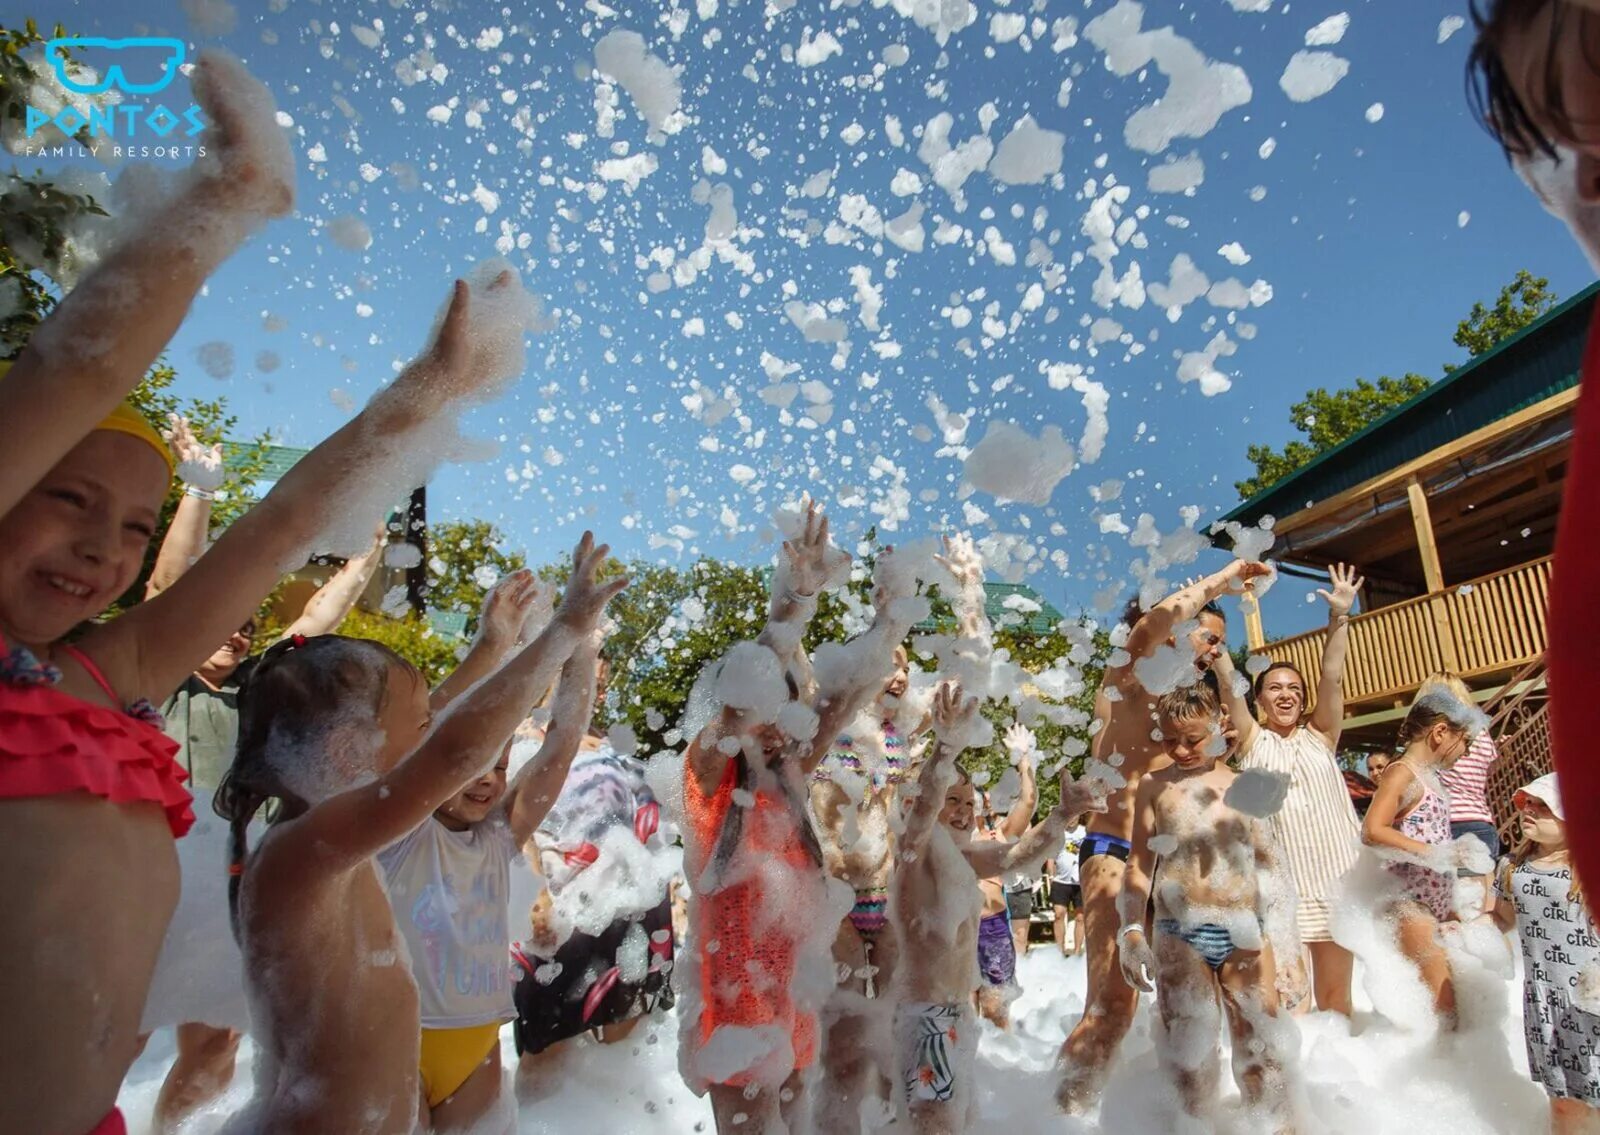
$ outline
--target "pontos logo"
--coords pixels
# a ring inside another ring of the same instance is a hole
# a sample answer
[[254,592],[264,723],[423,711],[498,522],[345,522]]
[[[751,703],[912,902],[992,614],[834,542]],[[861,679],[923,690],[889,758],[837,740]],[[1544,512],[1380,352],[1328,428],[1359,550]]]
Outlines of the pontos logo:
[[184,41],[167,37],[138,37],[118,39],[85,36],[54,38],[46,44],[46,57],[63,88],[81,95],[99,95],[114,89],[134,98],[85,110],[70,105],[53,112],[29,104],[26,109],[25,135],[29,139],[50,126],[99,154],[97,143],[103,139],[112,142],[113,156],[195,156],[196,147],[131,146],[141,138],[193,138],[207,126],[198,104],[179,110],[160,102],[135,100],[159,93],[171,85],[188,55]]

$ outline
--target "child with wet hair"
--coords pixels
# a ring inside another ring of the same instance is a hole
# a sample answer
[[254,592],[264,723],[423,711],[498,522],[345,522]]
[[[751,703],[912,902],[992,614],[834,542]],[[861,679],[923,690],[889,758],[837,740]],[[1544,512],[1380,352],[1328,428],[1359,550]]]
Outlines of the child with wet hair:
[[[1219,1090],[1218,1034],[1220,1004],[1231,1032],[1234,1076],[1246,1105],[1260,1110],[1278,1133],[1291,1130],[1288,1064],[1293,1049],[1291,1028],[1280,1016],[1270,924],[1276,917],[1272,892],[1262,881],[1277,875],[1270,832],[1262,821],[1234,805],[1247,803],[1236,789],[1241,777],[1224,763],[1230,747],[1217,694],[1208,683],[1194,683],[1162,696],[1156,704],[1161,743],[1171,763],[1143,779],[1136,798],[1133,849],[1119,902],[1123,925],[1118,934],[1119,960],[1125,980],[1135,989],[1155,992],[1160,1024],[1156,1047],[1163,1068],[1175,1083],[1184,1113],[1200,1123],[1214,1124]],[[1154,940],[1147,938],[1146,909],[1154,899]]]
[[947,680],[936,691],[932,713],[936,740],[901,797],[906,806],[905,825],[899,836],[890,905],[891,920],[901,939],[901,961],[893,993],[896,1005],[894,1026],[903,1102],[912,1130],[922,1135],[951,1135],[968,1130],[977,1112],[974,1081],[978,1026],[973,1006],[982,980],[977,962],[982,899],[977,880],[1019,871],[1036,871],[1085,813],[1105,810],[1105,786],[1075,782],[1064,772],[1058,807],[1016,840],[977,840],[977,790],[955,762],[964,750],[984,742],[987,725],[978,714],[978,701]]
[[1567,825],[1556,774],[1545,775],[1517,790],[1513,797],[1520,836],[1497,872],[1493,920],[1502,931],[1514,931],[1520,943],[1524,971],[1523,1022],[1530,1075],[1549,1095],[1552,1135],[1583,1135],[1600,1129],[1600,1029],[1600,1017],[1583,987],[1600,963],[1600,937],[1583,903],[1581,886],[1570,859]]
[[[411,834],[436,811],[451,804],[500,754],[530,706],[593,633],[605,606],[626,581],[597,582],[595,573],[607,553],[586,533],[574,554],[574,568],[560,607],[543,633],[434,718],[427,685],[417,671],[380,643],[331,635],[280,642],[265,654],[244,695],[237,757],[217,792],[215,810],[232,825],[235,862],[230,898],[248,979],[257,1042],[256,1099],[228,1128],[230,1132],[330,1131],[411,1135],[419,1112],[419,991],[373,856]],[[255,849],[245,849],[246,825],[269,802],[269,830]]]
[[1488,724],[1483,713],[1442,688],[1421,694],[1414,702],[1399,731],[1396,747],[1399,756],[1384,772],[1362,824],[1363,841],[1381,854],[1396,886],[1387,912],[1394,922],[1399,949],[1414,964],[1431,995],[1440,1022],[1453,1030],[1456,1024],[1456,998],[1450,962],[1440,935],[1440,924],[1457,920],[1454,895],[1457,869],[1488,862],[1487,852],[1476,838],[1468,835],[1453,843],[1450,829],[1448,793],[1439,780],[1439,772],[1452,766]]

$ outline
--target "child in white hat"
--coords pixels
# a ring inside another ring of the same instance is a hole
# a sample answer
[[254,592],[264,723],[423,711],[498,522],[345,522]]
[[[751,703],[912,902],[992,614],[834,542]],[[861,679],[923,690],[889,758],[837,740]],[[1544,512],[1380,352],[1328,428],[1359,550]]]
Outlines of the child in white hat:
[[1580,982],[1591,982],[1600,971],[1600,938],[1581,901],[1581,887],[1569,861],[1566,826],[1555,774],[1548,774],[1519,789],[1514,797],[1520,835],[1497,875],[1495,921],[1502,930],[1516,929],[1524,959],[1524,1025],[1530,1073],[1551,1098],[1551,1130],[1558,1135],[1596,1130],[1600,1109],[1600,1016],[1577,1005],[1594,1003],[1580,993]]

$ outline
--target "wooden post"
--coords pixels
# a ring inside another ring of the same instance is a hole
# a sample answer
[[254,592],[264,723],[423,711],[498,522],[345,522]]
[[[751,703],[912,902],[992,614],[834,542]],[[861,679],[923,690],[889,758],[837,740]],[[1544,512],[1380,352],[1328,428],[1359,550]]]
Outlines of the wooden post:
[[1426,496],[1418,478],[1412,475],[1407,482],[1407,492],[1426,584],[1430,597],[1428,604],[1436,630],[1442,664],[1446,669],[1454,671],[1459,667],[1456,645],[1443,597],[1444,581]]
[[1241,606],[1244,615],[1248,649],[1253,653],[1260,652],[1266,643],[1263,624],[1258,600],[1253,595],[1241,599]]

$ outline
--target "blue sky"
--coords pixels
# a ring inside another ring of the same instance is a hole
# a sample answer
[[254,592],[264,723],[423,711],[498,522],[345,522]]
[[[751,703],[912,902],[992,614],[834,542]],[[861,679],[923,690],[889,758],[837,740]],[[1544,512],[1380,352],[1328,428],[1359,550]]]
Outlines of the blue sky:
[[[1018,576],[1068,611],[1127,588],[1128,562],[1143,552],[1099,516],[1118,511],[1129,529],[1145,511],[1165,533],[1189,506],[1207,521],[1233,504],[1247,444],[1291,437],[1286,408],[1308,388],[1412,370],[1432,376],[1462,355],[1449,341],[1456,321],[1527,266],[1568,296],[1593,278],[1561,227],[1541,212],[1467,113],[1461,84],[1470,28],[1437,44],[1440,21],[1464,2],[1272,1],[1265,12],[1236,12],[1232,0],[1145,4],[1143,29],[1170,27],[1211,59],[1243,68],[1252,96],[1201,137],[1179,137],[1160,155],[1129,147],[1124,123],[1167,86],[1156,65],[1115,76],[1083,28],[1114,7],[1108,0],[976,0],[976,20],[943,44],[885,0],[713,3],[542,2],[513,21],[496,5],[285,0],[239,5],[233,32],[204,35],[177,2],[102,2],[53,9],[5,6],[87,35],[166,34],[233,49],[266,82],[293,123],[300,164],[297,214],[271,227],[220,271],[171,346],[183,393],[226,396],[244,425],[304,446],[327,434],[416,351],[448,283],[510,235],[513,262],[556,317],[554,330],[532,341],[526,375],[508,396],[469,415],[468,427],[501,443],[494,460],[442,470],[429,490],[433,516],[486,516],[535,561],[556,557],[588,525],[623,554],[685,561],[700,552],[752,561],[770,557],[769,511],[806,487],[828,501],[844,534],[856,537],[897,499],[910,514],[887,539],[908,539],[948,524],[997,540]],[[1078,392],[1051,388],[1046,364],[1076,365],[1110,394],[1105,452],[1060,481],[1046,506],[1001,504],[982,491],[961,499],[962,463],[942,448],[928,395],[970,418],[969,447],[997,420],[1080,440],[1086,417]],[[1159,304],[1098,306],[1083,219],[1109,177],[1130,188],[1123,219],[1147,208],[1112,263],[1119,278],[1137,261],[1145,284],[1163,282],[1180,252],[1216,281],[1270,284],[1271,301],[1238,312],[1198,299],[1171,323]],[[1066,137],[1060,176],[1041,185],[1006,185],[980,170],[964,183],[965,210],[931,180],[916,133],[941,111],[952,115],[951,144],[979,135],[991,103],[995,144],[1025,115]],[[681,128],[652,140],[631,96],[618,89],[614,136],[597,137],[595,43],[617,28],[638,32],[681,82]],[[647,282],[669,247],[680,261],[706,241],[705,179],[731,187],[739,237],[691,281],[653,292]],[[1350,19],[1341,41],[1316,47],[1349,62],[1348,74],[1326,95],[1294,103],[1278,81],[1311,28],[1342,12]],[[921,202],[927,246],[915,253],[855,228],[848,243],[827,243],[850,193],[888,219]],[[1178,353],[1202,351],[1221,331],[1237,349],[1215,363],[1232,388],[1212,398],[1178,379]],[[851,346],[839,367],[834,343],[808,341],[784,311],[788,302],[831,304]],[[1205,177],[1190,195],[1150,191],[1148,167],[1195,153]],[[1286,581],[1267,601],[1269,632],[1296,630],[1310,618],[1301,581]],[[596,172],[622,145],[657,162],[632,192]],[[787,413],[760,396],[773,384],[763,353],[798,369],[779,377],[802,387]],[[354,215],[373,233],[365,253],[339,247],[325,226]],[[396,67],[425,48],[448,72],[407,86]],[[852,268],[883,290],[876,331],[865,325]],[[1091,352],[1085,323],[1113,319],[1141,350],[1110,340]],[[232,347],[232,373],[212,378],[197,360],[204,343]],[[841,51],[802,68],[793,49],[829,33]],[[1028,262],[1030,237],[1042,242],[1065,277]],[[1121,499],[1097,504],[1090,489],[1121,480]],[[932,238],[941,221],[967,231],[948,246]],[[981,323],[991,303],[1006,333],[986,337]],[[920,178],[920,192],[895,194],[900,169]],[[1251,257],[1233,265],[1218,250],[1234,241]],[[818,197],[801,188],[823,170],[833,174]],[[1016,262],[997,263],[991,225]],[[795,422],[815,399],[825,423]],[[903,66],[882,62],[890,45],[904,45]],[[889,139],[888,115],[900,119],[905,144]],[[728,168],[706,173],[708,145]],[[1023,16],[1024,37],[1000,39]]]

